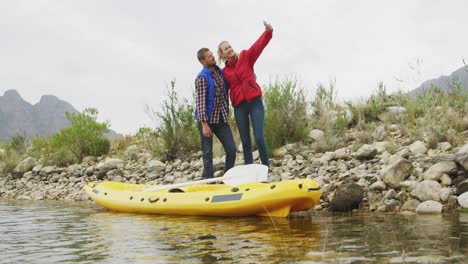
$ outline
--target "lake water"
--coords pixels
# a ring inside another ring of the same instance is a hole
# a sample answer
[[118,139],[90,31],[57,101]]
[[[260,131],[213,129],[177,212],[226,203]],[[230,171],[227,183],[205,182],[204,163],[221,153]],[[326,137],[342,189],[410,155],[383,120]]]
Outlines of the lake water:
[[78,203],[0,200],[0,263],[468,263],[468,213],[455,213],[447,215],[408,215],[394,214],[336,215],[322,213],[290,218],[244,217],[233,218],[149,215],[110,212],[90,203]]

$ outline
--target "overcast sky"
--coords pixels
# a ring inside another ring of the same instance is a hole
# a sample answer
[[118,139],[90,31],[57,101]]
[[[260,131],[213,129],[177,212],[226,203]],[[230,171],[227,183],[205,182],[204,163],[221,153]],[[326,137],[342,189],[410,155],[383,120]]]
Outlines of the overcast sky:
[[448,74],[463,66],[463,60],[468,61],[468,36],[466,32],[468,1],[407,0],[403,1],[348,1],[321,1],[291,0],[239,1],[227,0],[183,1],[63,0],[48,1],[44,0],[16,1],[0,0],[0,96],[8,89],[16,89],[24,99],[35,105],[43,94],[52,94],[70,103],[81,112],[86,107],[98,108],[100,120],[108,120],[115,131],[126,134],[133,134],[142,126],[155,126],[144,111],[145,105],[158,110],[171,80],[176,79],[176,88],[180,95],[190,97],[194,86],[194,80],[201,67],[196,58],[198,48],[205,47],[215,50],[221,39],[230,41],[234,49],[239,51],[249,47],[264,30],[262,20],[268,20],[274,28],[273,39],[264,51],[256,65],[257,78],[261,85],[277,78],[296,77],[310,97],[314,95],[318,84],[335,80],[339,97],[345,100],[368,97],[382,80],[390,91],[413,89],[426,80]]

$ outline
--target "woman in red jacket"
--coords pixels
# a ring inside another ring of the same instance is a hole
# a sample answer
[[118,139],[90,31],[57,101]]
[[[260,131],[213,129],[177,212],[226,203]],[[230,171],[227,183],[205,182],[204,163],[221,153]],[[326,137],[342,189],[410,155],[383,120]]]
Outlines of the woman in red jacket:
[[255,141],[259,151],[259,154],[262,164],[269,166],[268,152],[264,136],[264,107],[262,99],[262,91],[257,82],[253,67],[258,58],[272,37],[273,27],[264,21],[265,30],[258,40],[247,50],[243,50],[239,53],[235,53],[229,42],[225,41],[221,42],[218,47],[218,56],[226,63],[223,72],[230,86],[230,96],[231,102],[234,108],[234,113],[243,148],[244,158],[245,164],[252,164],[253,160],[250,133],[250,128],[249,117],[252,125]]

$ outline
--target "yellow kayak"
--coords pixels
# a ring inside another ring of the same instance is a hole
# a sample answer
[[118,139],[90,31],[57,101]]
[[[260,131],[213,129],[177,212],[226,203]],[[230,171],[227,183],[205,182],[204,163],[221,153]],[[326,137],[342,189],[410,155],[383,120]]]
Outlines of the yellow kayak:
[[98,204],[112,210],[124,212],[133,212],[163,214],[194,215],[229,216],[245,216],[250,215],[284,217],[288,216],[290,212],[303,211],[312,207],[319,202],[322,191],[318,183],[310,179],[298,179],[271,183],[251,183],[239,185],[235,187],[223,184],[202,184],[149,192],[141,191],[155,185],[132,184],[104,181],[94,181],[86,183],[85,188],[86,193]]

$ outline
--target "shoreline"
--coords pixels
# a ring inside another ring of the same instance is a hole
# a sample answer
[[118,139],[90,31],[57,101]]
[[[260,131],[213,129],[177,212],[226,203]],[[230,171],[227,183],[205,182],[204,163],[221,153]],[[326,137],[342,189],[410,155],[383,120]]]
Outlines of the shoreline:
[[[371,145],[365,145],[355,152],[348,148],[339,149],[333,152],[315,153],[302,144],[290,144],[274,151],[274,155],[282,158],[270,158],[270,167],[273,181],[278,181],[301,178],[311,178],[321,185],[323,192],[320,203],[307,211],[350,211],[354,209],[365,212],[400,212],[404,211],[424,213],[436,213],[462,211],[464,203],[458,199],[468,195],[468,148],[468,144],[458,148],[429,150],[423,148],[422,142],[417,141],[411,145],[402,147],[393,155],[387,152],[383,146],[386,142],[378,142]],[[0,174],[0,199],[31,200],[57,200],[70,202],[81,201],[91,201],[83,189],[85,182],[95,180],[105,180],[129,183],[150,184],[169,184],[199,180],[203,167],[200,155],[192,155],[191,159],[186,161],[178,160],[164,163],[151,157],[148,153],[139,153],[135,159],[105,158],[86,157],[81,164],[76,164],[63,168],[52,166],[43,166],[31,158],[24,160],[13,173]],[[214,158],[215,177],[223,176],[224,158]],[[243,164],[243,160],[238,158],[236,165]],[[254,153],[254,157],[258,159],[258,153]]]

